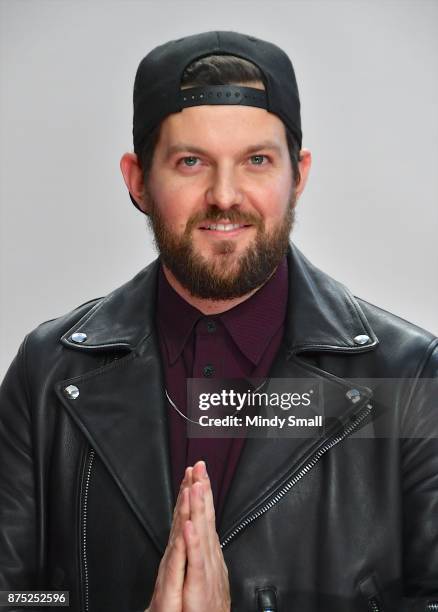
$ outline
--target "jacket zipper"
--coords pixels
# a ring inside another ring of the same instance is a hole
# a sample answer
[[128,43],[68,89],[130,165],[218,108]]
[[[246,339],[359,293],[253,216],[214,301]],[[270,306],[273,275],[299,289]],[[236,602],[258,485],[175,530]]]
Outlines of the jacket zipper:
[[88,571],[87,548],[87,517],[88,495],[91,473],[95,452],[94,448],[90,448],[85,463],[85,484],[83,485],[81,523],[81,557],[83,572],[83,606],[84,612],[88,612],[89,600],[89,586]]
[[371,412],[372,408],[372,404],[367,404],[360,412],[356,414],[354,422],[349,425],[340,433],[329,439],[297,473],[294,477],[290,480],[268,501],[259,509],[250,514],[242,520],[240,524],[221,542],[221,548],[224,548],[237,534],[262,515],[278,503],[302,477],[314,467],[324,454],[351,434]]
[[[381,608],[379,603],[377,599],[373,597],[369,600],[368,604],[368,608],[369,612],[383,612],[383,608]],[[438,602],[431,602],[426,605],[425,612],[433,612],[438,611]]]
[[369,598],[368,607],[369,612],[383,612],[383,610],[381,609],[377,599],[374,597],[373,596],[370,600]]

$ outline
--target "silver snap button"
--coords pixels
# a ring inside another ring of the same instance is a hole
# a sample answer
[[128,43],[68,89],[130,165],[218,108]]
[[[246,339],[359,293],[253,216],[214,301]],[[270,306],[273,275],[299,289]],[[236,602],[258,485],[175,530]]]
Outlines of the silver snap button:
[[364,335],[357,335],[357,336],[353,338],[354,343],[358,345],[364,345],[370,342],[370,338],[368,335],[362,334]]
[[68,385],[64,390],[65,393],[69,399],[76,399],[79,395],[79,388],[74,385]]
[[354,388],[349,390],[346,393],[346,397],[353,403],[355,403],[360,400],[361,394],[361,392],[357,389]]
[[74,342],[78,343],[82,343],[86,341],[87,339],[87,334],[81,332],[77,332],[72,334],[71,339]]

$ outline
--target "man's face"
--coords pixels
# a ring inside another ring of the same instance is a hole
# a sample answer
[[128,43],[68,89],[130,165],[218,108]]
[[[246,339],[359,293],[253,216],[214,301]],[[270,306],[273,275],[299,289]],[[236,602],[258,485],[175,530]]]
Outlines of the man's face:
[[156,243],[164,263],[180,283],[194,296],[213,299],[228,299],[242,296],[262,285],[270,276],[286,252],[289,236],[293,223],[295,200],[292,172],[284,125],[277,116],[262,109],[245,106],[207,106],[187,107],[181,112],[170,115],[163,121],[150,172],[145,188],[146,201]]

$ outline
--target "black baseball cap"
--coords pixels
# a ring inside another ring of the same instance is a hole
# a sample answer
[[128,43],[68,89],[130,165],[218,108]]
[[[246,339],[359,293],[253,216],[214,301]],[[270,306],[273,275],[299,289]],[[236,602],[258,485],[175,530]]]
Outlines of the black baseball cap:
[[[133,97],[134,114],[133,119],[133,140],[135,154],[140,155],[143,144],[148,134],[169,114],[182,111],[185,107],[208,104],[212,105],[235,104],[255,106],[265,109],[277,115],[291,131],[301,148],[302,140],[299,93],[292,63],[286,53],[276,45],[249,35],[231,31],[209,31],[170,41],[156,47],[141,60],[136,73]],[[265,90],[233,85],[221,85],[187,88],[181,89],[182,76],[186,67],[194,61],[210,55],[234,55],[247,60],[256,65],[261,72]],[[132,202],[139,208],[134,198],[130,194]]]

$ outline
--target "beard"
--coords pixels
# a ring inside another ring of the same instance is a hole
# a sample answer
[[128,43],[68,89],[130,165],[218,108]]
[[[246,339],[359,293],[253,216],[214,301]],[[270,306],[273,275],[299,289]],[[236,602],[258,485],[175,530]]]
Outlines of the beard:
[[[155,202],[150,198],[150,212],[148,218],[154,237],[154,241],[163,262],[170,270],[183,287],[195,297],[216,300],[223,300],[241,297],[263,285],[271,276],[286,253],[289,245],[289,236],[294,225],[296,196],[293,188],[285,215],[271,232],[267,233],[262,219],[254,215],[231,208],[225,212],[215,205],[210,206],[206,212],[193,214],[189,219],[183,234],[178,235],[170,231]],[[239,257],[235,254],[237,243],[236,239],[217,240],[213,246],[215,256],[212,262],[195,250],[191,236],[193,231],[210,231],[196,229],[201,223],[209,221],[214,222],[227,219],[230,223],[249,224],[256,228],[256,237]]]

